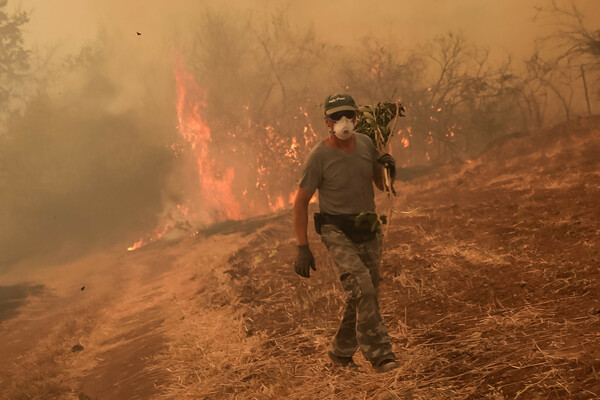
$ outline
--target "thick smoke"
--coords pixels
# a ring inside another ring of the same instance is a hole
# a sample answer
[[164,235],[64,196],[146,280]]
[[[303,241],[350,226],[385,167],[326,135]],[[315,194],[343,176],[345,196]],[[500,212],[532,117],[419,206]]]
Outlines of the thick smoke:
[[[89,250],[117,244],[124,248],[157,227],[177,204],[192,204],[201,215],[219,215],[193,200],[201,198],[194,157],[179,132],[174,67],[179,62],[207,94],[201,109],[203,121],[211,127],[210,157],[215,159],[213,175],[217,178],[233,167],[236,172],[231,186],[244,211],[267,212],[278,202],[287,205],[301,161],[315,141],[325,133],[320,106],[327,93],[350,90],[360,104],[401,99],[408,107],[407,117],[398,127],[402,129],[393,148],[402,165],[434,164],[472,156],[478,149],[499,135],[549,122],[539,108],[554,101],[551,88],[542,84],[543,64],[518,65],[535,51],[535,38],[551,33],[556,24],[533,22],[535,7],[548,1],[513,1],[499,2],[427,0],[418,5],[386,0],[370,5],[358,1],[294,2],[282,5],[280,1],[214,2],[181,1],[175,5],[159,2],[75,1],[59,0],[51,2],[23,1],[23,9],[32,8],[31,21],[23,27],[29,48],[35,43],[52,48],[32,53],[29,87],[36,88],[7,119],[0,135],[0,265],[12,265],[31,256],[54,253],[67,258]],[[456,63],[448,65],[453,75],[441,72],[439,60],[457,44],[462,48]],[[594,2],[581,1],[590,29],[597,29],[600,15]],[[213,221],[205,218],[191,222],[197,225]]]
[[0,196],[2,207],[2,224],[0,228],[0,263],[9,264],[27,256],[49,252],[74,256],[93,247],[127,241],[144,230],[152,228],[169,195],[169,176],[176,162],[168,146],[175,140],[175,114],[172,106],[174,99],[168,78],[161,78],[165,71],[154,65],[142,70],[116,73],[115,53],[114,40],[106,37],[69,60],[54,77],[55,81],[45,83],[20,114],[13,115],[0,139],[2,151],[2,190]]

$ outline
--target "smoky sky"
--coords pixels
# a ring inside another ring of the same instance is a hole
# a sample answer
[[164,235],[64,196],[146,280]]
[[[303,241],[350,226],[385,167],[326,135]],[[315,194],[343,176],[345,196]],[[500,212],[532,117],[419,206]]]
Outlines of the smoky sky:
[[[474,0],[382,0],[372,4],[358,0],[333,0],[325,2],[317,0],[306,0],[301,2],[270,0],[230,1],[201,1],[181,0],[170,2],[95,0],[82,1],[72,0],[23,0],[10,3],[24,10],[33,12],[27,36],[31,43],[57,46],[64,52],[73,51],[96,37],[100,27],[128,34],[138,32],[155,45],[165,37],[176,33],[178,28],[188,29],[193,16],[208,8],[224,10],[243,10],[256,13],[277,9],[286,9],[292,21],[299,25],[314,25],[321,40],[343,44],[349,44],[367,35],[387,36],[406,46],[421,42],[435,35],[453,31],[463,31],[468,39],[496,50],[507,51],[522,57],[532,50],[534,39],[550,30],[549,23],[532,21],[536,15],[536,8],[548,3],[542,0],[510,0],[496,1]],[[592,28],[600,23],[600,2],[591,0],[577,2]]]

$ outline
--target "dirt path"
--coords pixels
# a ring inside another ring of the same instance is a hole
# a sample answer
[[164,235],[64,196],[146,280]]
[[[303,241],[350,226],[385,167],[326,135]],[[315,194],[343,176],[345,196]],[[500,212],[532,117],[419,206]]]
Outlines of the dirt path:
[[[17,270],[1,276],[2,281],[7,283],[4,302],[8,317],[0,324],[1,386],[0,398],[12,399],[43,398],[146,399],[158,394],[165,373],[149,371],[152,359],[168,348],[168,339],[164,331],[183,315],[174,299],[180,293],[177,274],[185,274],[189,278],[196,271],[223,263],[222,259],[246,241],[238,233],[226,236],[227,245],[214,246],[214,238],[200,243],[196,238],[187,238],[174,243],[157,243],[139,252],[129,253],[119,250],[91,256],[64,266],[26,272]],[[35,282],[28,285],[16,282]]]

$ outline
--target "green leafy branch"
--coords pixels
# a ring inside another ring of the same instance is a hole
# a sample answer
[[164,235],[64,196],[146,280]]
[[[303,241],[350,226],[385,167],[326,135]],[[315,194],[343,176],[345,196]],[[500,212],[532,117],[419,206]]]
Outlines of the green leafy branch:
[[[358,106],[358,119],[354,131],[365,134],[371,138],[375,144],[377,148],[381,151],[385,149],[393,134],[397,117],[404,117],[405,108],[398,102],[386,102],[375,105]],[[390,128],[389,124],[394,120],[394,125]]]
[[[398,117],[404,117],[405,108],[398,102],[386,102],[375,105],[358,106],[358,119],[355,127],[355,131],[369,136],[380,152],[384,152],[387,148],[388,143],[393,135]],[[384,170],[385,186],[385,190],[389,196],[395,195],[395,193],[388,169]],[[391,128],[389,126],[392,121],[395,121]]]

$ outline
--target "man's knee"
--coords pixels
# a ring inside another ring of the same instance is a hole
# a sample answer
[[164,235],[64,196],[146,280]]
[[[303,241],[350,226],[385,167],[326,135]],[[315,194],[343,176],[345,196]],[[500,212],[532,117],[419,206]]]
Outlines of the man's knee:
[[348,297],[352,300],[356,300],[363,297],[376,296],[376,290],[370,280],[371,279],[363,279],[357,278],[353,275],[349,273],[345,273],[340,278],[342,286]]

